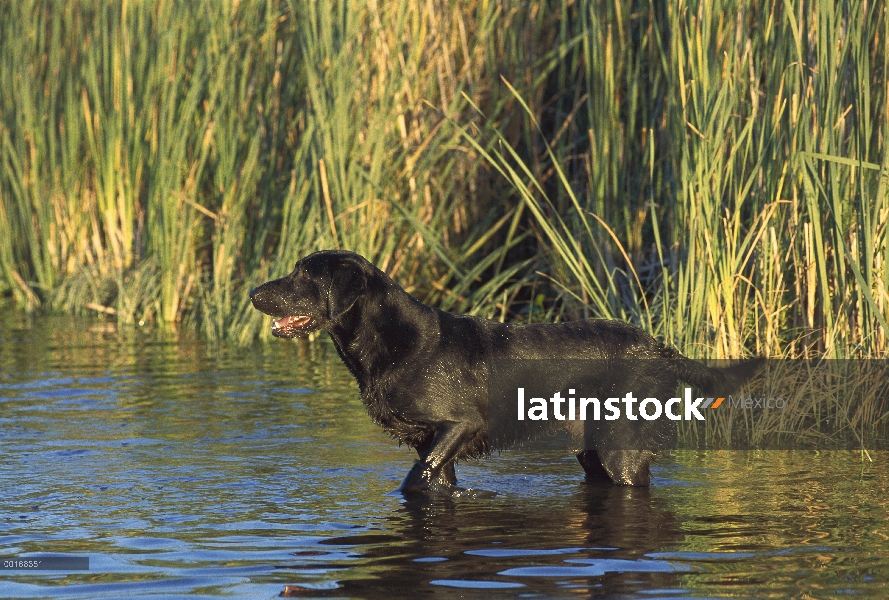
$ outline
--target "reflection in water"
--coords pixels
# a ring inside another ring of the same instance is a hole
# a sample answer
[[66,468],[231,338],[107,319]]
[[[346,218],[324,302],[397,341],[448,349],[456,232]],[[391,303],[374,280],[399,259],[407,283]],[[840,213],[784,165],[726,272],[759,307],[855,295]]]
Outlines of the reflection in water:
[[627,488],[587,480],[561,440],[541,441],[458,466],[461,484],[498,494],[431,495],[407,499],[392,493],[413,461],[413,453],[392,443],[365,415],[353,382],[329,344],[276,343],[249,349],[209,348],[185,335],[160,337],[135,331],[90,330],[94,323],[54,317],[28,324],[6,311],[0,324],[0,556],[67,555],[91,557],[89,573],[0,571],[0,597],[275,597],[283,591],[294,597],[369,597],[425,594],[572,597],[639,595],[646,598],[689,596],[886,596],[889,574],[887,453],[871,453],[872,463],[855,452],[679,452],[659,458],[651,488]]
[[[625,593],[641,589],[664,589],[681,585],[677,573],[687,570],[669,563],[645,558],[646,554],[674,544],[683,535],[675,519],[647,489],[618,487],[601,482],[589,483],[575,481],[564,498],[527,501],[520,497],[464,501],[443,495],[410,498],[389,518],[387,529],[396,533],[367,541],[363,535],[324,539],[322,545],[372,544],[362,553],[365,560],[380,569],[387,584],[403,589],[421,590],[434,586],[495,589],[512,589],[518,586],[550,594],[556,582],[564,593]],[[342,592],[367,597],[380,587],[379,577],[344,581]],[[588,575],[589,565],[566,566],[579,560],[594,560],[597,571],[594,581]],[[515,565],[549,565],[523,568],[534,570],[525,572]]]

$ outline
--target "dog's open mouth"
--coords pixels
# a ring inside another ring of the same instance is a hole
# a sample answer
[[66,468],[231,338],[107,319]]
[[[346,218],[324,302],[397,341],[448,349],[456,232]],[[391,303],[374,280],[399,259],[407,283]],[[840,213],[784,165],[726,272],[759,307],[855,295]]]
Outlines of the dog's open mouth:
[[315,329],[315,321],[311,316],[305,315],[293,315],[274,320],[272,324],[272,334],[277,337],[282,338],[291,338],[306,334]]

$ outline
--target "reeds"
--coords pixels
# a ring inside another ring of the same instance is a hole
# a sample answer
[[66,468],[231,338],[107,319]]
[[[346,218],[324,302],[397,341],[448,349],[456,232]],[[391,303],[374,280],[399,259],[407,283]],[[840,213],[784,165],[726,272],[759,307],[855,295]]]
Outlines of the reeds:
[[[267,278],[286,274],[298,257],[319,248],[348,248],[361,252],[431,299],[454,296],[477,308],[491,293],[474,290],[481,274],[467,275],[482,253],[499,258],[514,245],[515,230],[497,235],[515,209],[468,201],[479,164],[454,149],[456,133],[441,128],[461,89],[480,91],[479,74],[492,54],[486,47],[497,11],[493,5],[468,15],[455,7],[410,3],[216,2],[124,3],[97,0],[83,3],[25,2],[1,6],[0,177],[0,270],[5,291],[24,306],[103,312],[126,322],[193,322],[211,338],[254,339],[263,319],[248,304],[247,290]],[[489,270],[498,293],[511,285]]]
[[248,305],[247,289],[288,271],[298,257],[318,248],[348,248],[366,255],[426,301],[449,309],[508,319],[604,317],[631,320],[693,356],[884,356],[889,308],[886,231],[889,214],[886,4],[877,2],[683,2],[568,0],[523,4],[492,1],[216,2],[23,2],[0,4],[0,290],[24,306],[107,313],[125,322],[187,323],[214,339],[253,340],[261,330],[262,316]]
[[[546,108],[532,102],[529,91],[517,85],[511,91],[536,135],[536,154],[530,158],[496,126],[487,135],[499,142],[488,152],[476,146],[509,182],[532,215],[539,245],[568,315],[629,319],[693,356],[721,358],[745,355],[856,357],[885,355],[887,310],[886,229],[889,213],[887,137],[887,16],[884,4],[817,2],[796,6],[791,3],[590,3],[575,7],[583,44],[575,49],[571,36],[562,36],[566,57],[557,68],[558,92]],[[468,144],[479,137],[464,128]]]

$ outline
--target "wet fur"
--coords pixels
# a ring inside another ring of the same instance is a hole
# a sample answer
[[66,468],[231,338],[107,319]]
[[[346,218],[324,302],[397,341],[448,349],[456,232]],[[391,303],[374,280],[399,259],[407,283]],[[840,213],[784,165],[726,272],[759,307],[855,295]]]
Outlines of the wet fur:
[[[291,275],[261,285],[249,293],[256,309],[273,316],[312,315],[313,328],[327,330],[339,354],[359,384],[362,400],[371,418],[397,440],[417,450],[419,458],[400,488],[405,492],[421,491],[434,483],[456,484],[454,461],[488,454],[487,364],[494,359],[660,359],[670,365],[658,382],[660,389],[674,390],[680,379],[706,390],[725,382],[732,372],[710,368],[686,358],[637,328],[621,322],[598,320],[532,325],[511,325],[471,316],[451,314],[422,304],[360,255],[343,251],[321,251],[300,259]],[[588,445],[577,449],[578,460],[590,476],[607,476],[617,483],[647,485],[653,451],[597,450]],[[735,373],[746,378],[750,365]],[[626,373],[627,382],[632,382],[632,373]]]

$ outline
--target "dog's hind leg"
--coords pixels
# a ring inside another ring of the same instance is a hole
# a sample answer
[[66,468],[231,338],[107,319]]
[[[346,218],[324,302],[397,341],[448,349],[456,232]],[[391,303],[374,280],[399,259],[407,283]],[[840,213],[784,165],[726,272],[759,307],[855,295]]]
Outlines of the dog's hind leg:
[[602,465],[596,450],[587,450],[585,451],[581,451],[576,454],[577,459],[585,471],[587,476],[593,478],[610,478],[609,474]]
[[655,455],[653,451],[645,450],[599,450],[598,455],[602,467],[615,483],[624,485],[645,486],[650,485],[650,464]]
[[[646,486],[650,483],[650,464],[656,454],[649,450],[620,450],[604,447],[596,441],[604,432],[587,421],[582,431],[579,426],[569,429],[569,433],[574,436],[576,444],[573,449],[578,460],[589,478],[609,478],[615,483],[623,485]],[[584,435],[583,439],[578,444],[578,435]]]

